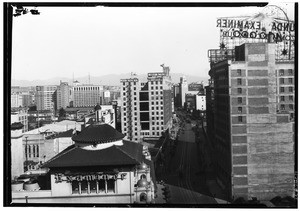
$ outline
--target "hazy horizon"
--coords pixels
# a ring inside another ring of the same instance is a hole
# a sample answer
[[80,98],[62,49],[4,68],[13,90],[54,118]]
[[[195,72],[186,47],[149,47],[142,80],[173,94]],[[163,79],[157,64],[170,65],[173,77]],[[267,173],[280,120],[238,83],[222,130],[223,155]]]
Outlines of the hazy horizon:
[[133,72],[140,74],[161,71],[160,65],[164,64],[170,67],[172,73],[182,73],[204,77],[208,77],[209,63],[207,56],[208,49],[219,49],[219,30],[216,26],[217,17],[249,15],[255,15],[263,9],[258,7],[214,7],[181,7],[177,8],[165,7],[56,7],[37,7],[41,14],[37,15],[28,14],[13,18],[12,61],[12,80],[42,80],[55,77],[81,77],[89,75],[98,77],[109,74],[123,74]]

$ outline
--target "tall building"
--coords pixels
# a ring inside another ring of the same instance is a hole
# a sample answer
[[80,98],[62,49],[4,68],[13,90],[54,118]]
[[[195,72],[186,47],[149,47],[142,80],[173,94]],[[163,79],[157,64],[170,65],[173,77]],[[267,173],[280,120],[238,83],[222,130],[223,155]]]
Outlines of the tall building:
[[174,84],[173,87],[173,93],[174,105],[176,108],[181,107],[181,100],[180,89],[179,84]]
[[73,107],[93,107],[100,103],[100,106],[103,102],[104,96],[103,86],[97,85],[82,85],[75,83],[73,89]]
[[181,107],[184,107],[185,101],[185,96],[188,91],[188,84],[186,78],[183,76],[184,77],[180,77],[179,89],[180,95],[180,99]]
[[164,67],[163,72],[148,73],[148,77],[146,82],[142,82],[136,77],[128,79],[121,79],[121,111],[122,129],[122,133],[126,134],[128,139],[135,141],[140,141],[144,139],[155,138],[159,138],[162,134],[164,132],[170,128],[172,123],[172,101],[171,78],[169,74],[169,67]]
[[276,43],[247,43],[235,48],[235,57],[212,63],[209,73],[211,80],[210,86],[206,87],[208,108],[207,115],[208,131],[208,135],[211,140],[216,155],[214,163],[217,174],[217,180],[230,198],[244,197],[248,199],[255,196],[260,200],[269,200],[276,196],[295,195],[295,155],[294,142],[295,138],[294,131],[294,60],[277,60],[275,55]]
[[37,109],[38,110],[49,110],[53,111],[54,109],[54,97],[53,95],[57,88],[57,86],[53,85],[49,85],[45,86],[36,86],[36,91],[35,98]]
[[67,82],[60,82],[60,84],[57,88],[57,104],[56,109],[59,110],[61,108],[65,108],[71,105],[70,104],[72,94],[71,90],[72,90],[70,86],[69,86]]
[[11,111],[11,123],[15,123],[19,122],[23,125],[22,130],[23,133],[28,131],[28,109],[26,108],[12,108]]
[[14,93],[11,93],[11,108],[15,108],[22,107],[23,105],[23,97],[20,93],[16,92],[12,92]]

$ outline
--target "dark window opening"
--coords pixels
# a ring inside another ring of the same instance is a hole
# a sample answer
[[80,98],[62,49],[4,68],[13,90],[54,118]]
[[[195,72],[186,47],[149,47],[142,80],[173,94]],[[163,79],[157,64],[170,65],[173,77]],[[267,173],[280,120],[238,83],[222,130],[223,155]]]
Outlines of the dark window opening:
[[140,112],[140,121],[149,121],[150,120],[149,113],[150,112]]
[[110,193],[114,193],[115,191],[115,180],[114,179],[111,179],[107,180],[107,192]]
[[143,123],[142,121],[141,125],[141,129],[144,130],[149,130],[150,129],[150,125],[148,121],[148,123]]
[[149,99],[149,97],[148,92],[141,92],[139,93],[140,97],[140,101],[148,101]]

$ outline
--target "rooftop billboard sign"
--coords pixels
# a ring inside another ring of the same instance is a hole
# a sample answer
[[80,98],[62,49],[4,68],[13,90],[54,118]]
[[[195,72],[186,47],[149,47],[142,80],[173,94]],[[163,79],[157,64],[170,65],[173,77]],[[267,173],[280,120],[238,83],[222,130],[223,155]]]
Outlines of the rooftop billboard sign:
[[264,23],[260,21],[252,21],[236,19],[219,18],[216,23],[218,28],[219,27],[221,32],[221,36],[225,37],[236,38],[262,39],[268,39],[268,34],[273,35],[275,41],[278,42],[293,40],[295,40],[294,32],[295,30],[295,26],[294,22],[282,22],[276,21],[268,23]]

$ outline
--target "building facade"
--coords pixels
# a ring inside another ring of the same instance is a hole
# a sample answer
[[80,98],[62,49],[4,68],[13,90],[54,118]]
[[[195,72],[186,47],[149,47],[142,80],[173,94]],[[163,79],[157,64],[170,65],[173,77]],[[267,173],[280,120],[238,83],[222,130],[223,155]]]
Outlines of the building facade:
[[123,140],[124,136],[113,128],[106,124],[101,123],[91,125],[86,128],[80,133],[71,137],[75,143],[44,164],[43,167],[49,169],[51,188],[50,190],[32,190],[34,191],[18,190],[12,192],[12,201],[15,203],[24,203],[27,196],[30,203],[103,203],[107,204],[112,203],[124,203],[126,204],[139,203],[145,204],[154,202],[154,194],[155,190],[154,181],[154,170],[152,162],[147,155],[149,152],[141,144]]
[[95,85],[85,85],[75,84],[73,88],[72,87],[73,95],[73,107],[93,107],[97,105],[98,104],[102,104],[104,97],[104,95],[103,86]]
[[11,180],[13,180],[17,177],[24,173],[23,158],[23,149],[22,138],[23,134],[22,131],[23,125],[19,122],[15,122],[11,124],[11,143],[10,141],[11,147]]
[[217,179],[221,187],[223,187],[229,198],[244,197],[248,199],[255,196],[260,200],[269,200],[278,195],[283,196],[287,195],[294,196],[295,179],[294,120],[294,61],[276,61],[275,56],[275,43],[247,43],[241,46],[234,59],[221,61],[211,65],[210,75],[213,82],[213,100],[211,96],[211,89],[207,88],[207,96],[209,105],[213,101],[213,110],[207,114],[208,128],[215,130],[210,133],[215,152],[219,156],[215,158],[214,163],[217,173]]
[[180,95],[180,99],[181,107],[184,107],[185,101],[185,96],[188,91],[188,85],[186,77],[182,76],[184,77],[180,77],[179,89]]
[[57,90],[57,86],[52,85],[49,85],[45,86],[36,86],[35,100],[37,108],[37,110],[49,110],[54,111],[54,102],[56,97],[53,96],[56,90]]
[[56,109],[59,110],[61,108],[65,109],[66,107],[70,106],[70,103],[72,95],[71,88],[68,84],[67,82],[60,82],[60,84],[61,85],[57,86],[57,104]]
[[28,131],[28,109],[26,108],[12,108],[11,111],[11,123],[19,122],[23,125],[22,130],[23,133],[27,131]]
[[206,96],[202,94],[201,96],[201,94],[197,94],[196,97],[196,110],[205,111],[206,111]]
[[169,67],[164,67],[164,72],[148,73],[148,77],[146,82],[141,82],[138,78],[124,79],[121,80],[121,111],[122,129],[122,133],[126,134],[128,139],[136,141],[142,141],[143,139],[154,138],[159,138],[162,134],[162,133],[171,128],[172,120],[172,91],[171,78],[169,74]]
[[11,92],[11,108],[15,108],[22,107],[23,105],[23,97],[20,93],[16,92],[18,93],[13,92],[12,94]]
[[181,98],[179,84],[174,84],[173,87],[173,95],[174,103],[174,107],[178,108],[181,107]]

